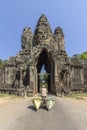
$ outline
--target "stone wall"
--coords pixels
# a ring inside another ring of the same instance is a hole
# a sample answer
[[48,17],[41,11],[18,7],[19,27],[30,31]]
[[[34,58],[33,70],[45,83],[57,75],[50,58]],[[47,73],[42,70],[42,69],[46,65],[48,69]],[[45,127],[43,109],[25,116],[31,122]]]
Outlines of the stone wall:
[[2,69],[4,68],[0,69],[0,84],[3,84],[4,82],[4,75],[5,77],[4,73],[4,69]]

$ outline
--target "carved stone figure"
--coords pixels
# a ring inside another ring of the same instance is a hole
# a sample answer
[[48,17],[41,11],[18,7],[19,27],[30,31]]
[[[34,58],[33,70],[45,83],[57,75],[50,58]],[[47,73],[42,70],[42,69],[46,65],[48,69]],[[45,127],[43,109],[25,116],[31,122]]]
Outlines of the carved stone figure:
[[27,27],[23,29],[21,41],[22,43],[22,49],[27,50],[31,49],[32,43],[32,33],[30,28]]
[[34,45],[41,44],[39,43],[43,44],[41,43],[48,44],[49,44],[50,40],[52,40],[52,32],[49,24],[45,15],[42,14],[39,20],[38,21],[35,31],[34,40]]
[[60,50],[61,51],[65,51],[64,39],[64,35],[62,29],[59,27],[57,27],[54,32],[54,42],[57,43],[59,51]]

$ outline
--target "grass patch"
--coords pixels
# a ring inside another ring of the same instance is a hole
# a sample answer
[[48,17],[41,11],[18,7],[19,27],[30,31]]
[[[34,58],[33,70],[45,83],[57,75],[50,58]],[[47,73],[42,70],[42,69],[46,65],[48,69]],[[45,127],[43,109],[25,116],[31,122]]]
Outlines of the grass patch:
[[0,99],[3,98],[7,98],[12,99],[19,98],[19,97],[15,95],[5,94],[0,94]]
[[22,98],[20,97],[15,95],[5,94],[0,94],[0,105],[8,103],[12,103],[13,102],[18,101]]
[[79,99],[82,99],[87,98],[87,93],[73,93],[67,96],[67,97]]

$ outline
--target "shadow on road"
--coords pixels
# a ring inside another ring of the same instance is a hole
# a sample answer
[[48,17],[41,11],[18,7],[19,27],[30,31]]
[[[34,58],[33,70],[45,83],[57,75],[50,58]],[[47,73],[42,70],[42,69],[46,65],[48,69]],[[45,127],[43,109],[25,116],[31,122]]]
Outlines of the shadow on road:
[[[36,112],[37,112],[36,108],[32,105],[28,106],[27,108],[32,110]],[[46,106],[41,106],[39,109],[47,110]]]
[[37,111],[33,105],[30,105],[29,107],[28,105],[28,109],[30,109],[36,112]]

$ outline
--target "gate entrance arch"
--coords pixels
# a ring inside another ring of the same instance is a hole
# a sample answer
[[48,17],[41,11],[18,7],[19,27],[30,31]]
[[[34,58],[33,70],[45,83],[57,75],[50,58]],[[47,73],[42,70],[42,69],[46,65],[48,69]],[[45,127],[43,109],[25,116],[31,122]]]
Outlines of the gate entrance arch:
[[46,51],[48,50],[43,49],[40,54],[38,58],[37,65],[37,87],[38,85],[37,91],[40,92],[40,87],[41,87],[40,82],[39,78],[40,80],[41,70],[44,64],[44,68],[46,72],[47,76],[47,86],[48,92],[54,93],[54,89],[53,85],[54,81],[54,75],[53,70],[54,72],[54,67],[52,58],[51,54]]

